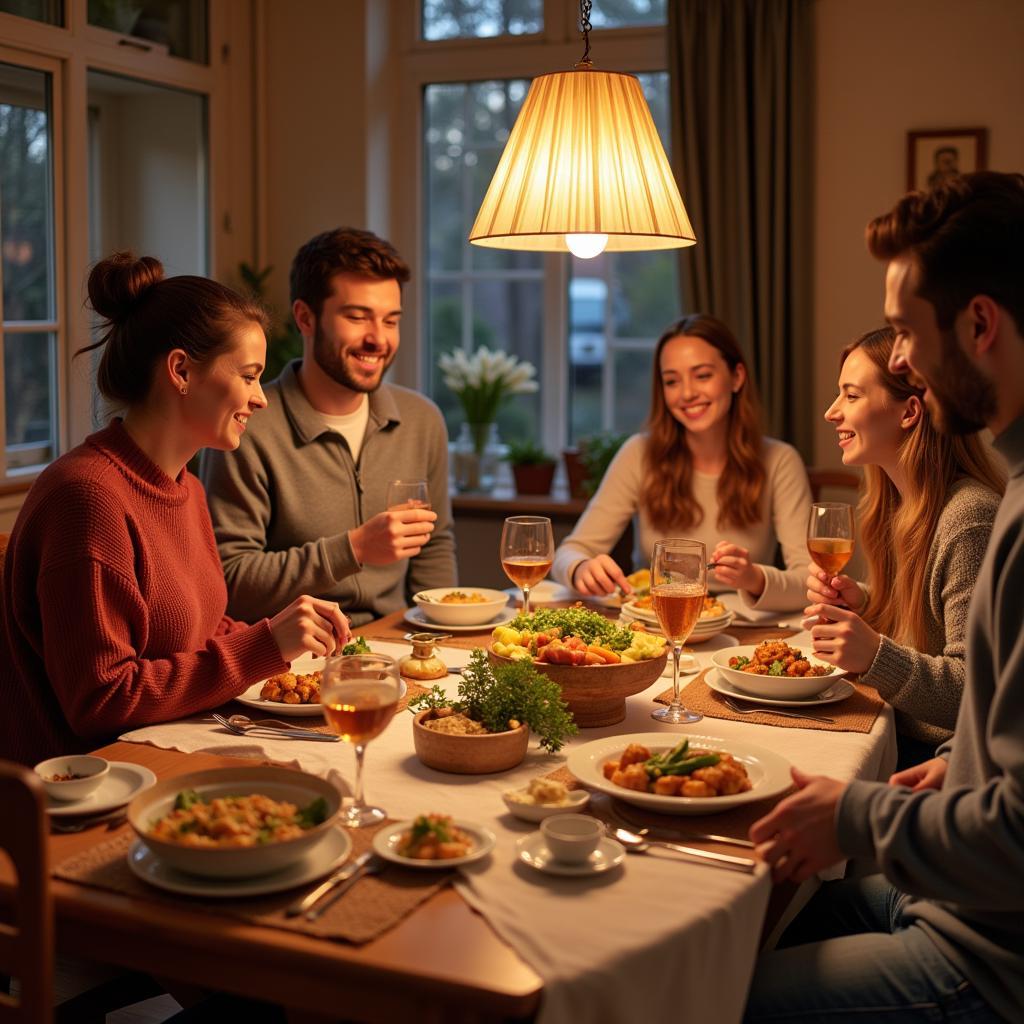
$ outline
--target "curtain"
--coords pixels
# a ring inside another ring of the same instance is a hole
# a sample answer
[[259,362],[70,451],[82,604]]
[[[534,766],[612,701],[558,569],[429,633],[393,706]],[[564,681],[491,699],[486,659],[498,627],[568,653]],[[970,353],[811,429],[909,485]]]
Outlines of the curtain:
[[764,403],[766,432],[794,443],[807,459],[812,453],[813,406],[811,257],[813,40],[811,0],[670,0],[668,24],[669,65],[671,76],[673,163],[697,237],[697,245],[679,253],[682,294],[687,311],[711,313],[730,325],[747,354]]

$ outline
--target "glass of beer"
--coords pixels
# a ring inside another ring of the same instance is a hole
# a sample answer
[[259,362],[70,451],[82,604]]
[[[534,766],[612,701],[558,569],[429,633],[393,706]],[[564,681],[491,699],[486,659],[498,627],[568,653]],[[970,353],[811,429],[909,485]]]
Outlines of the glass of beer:
[[672,647],[673,659],[673,693],[672,704],[651,712],[653,718],[667,724],[687,724],[699,721],[703,716],[684,707],[680,700],[680,659],[684,643],[689,637],[702,612],[706,588],[707,558],[705,544],[687,539],[666,539],[655,543],[651,566],[651,592],[653,607],[662,630]]
[[363,764],[366,744],[385,730],[395,713],[401,693],[401,681],[396,661],[385,655],[332,655],[325,660],[321,682],[321,702],[325,716],[332,729],[346,742],[353,744],[356,757],[356,777],[353,803],[341,814],[340,822],[352,829],[383,822],[387,814],[382,808],[365,805],[363,789]]
[[528,516],[505,518],[500,545],[500,555],[503,571],[513,583],[520,587],[523,597],[523,614],[530,614],[529,595],[531,588],[545,578],[552,566],[555,548],[551,521],[548,517]]
[[807,533],[807,547],[812,561],[827,573],[830,579],[842,572],[852,557],[854,546],[854,514],[852,506],[846,503],[821,502],[812,504]]
[[403,509],[431,509],[427,480],[423,479],[411,479],[409,480],[393,480],[389,482],[386,494],[386,510]]

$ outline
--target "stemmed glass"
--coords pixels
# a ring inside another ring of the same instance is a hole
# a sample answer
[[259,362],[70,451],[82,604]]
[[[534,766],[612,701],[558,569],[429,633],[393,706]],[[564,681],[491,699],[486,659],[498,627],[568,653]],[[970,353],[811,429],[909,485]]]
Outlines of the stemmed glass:
[[354,801],[341,815],[341,823],[351,828],[358,828],[379,823],[385,819],[386,813],[381,807],[365,805],[363,794],[363,763],[366,744],[385,729],[395,713],[401,692],[401,681],[396,661],[385,655],[333,655],[326,659],[321,677],[321,704],[330,727],[345,741],[354,745],[356,760],[356,775]]
[[532,587],[545,578],[553,563],[555,548],[551,521],[548,517],[528,516],[507,517],[504,523],[500,547],[500,555],[503,571],[513,583],[520,587],[523,597],[523,614],[530,614],[529,594]]
[[700,721],[703,716],[684,707],[680,700],[680,659],[683,645],[690,635],[702,611],[706,589],[707,558],[705,545],[701,542],[685,539],[666,539],[655,543],[651,566],[651,592],[653,607],[663,633],[672,645],[673,659],[673,698],[669,706],[651,712],[651,717],[667,724],[687,724]]
[[410,480],[393,480],[389,482],[386,495],[386,506],[387,510],[400,509],[431,509],[427,480],[423,479],[412,479]]
[[842,572],[852,557],[854,546],[854,514],[852,506],[846,503],[820,502],[812,505],[807,532],[807,547],[812,560],[829,574],[830,579]]

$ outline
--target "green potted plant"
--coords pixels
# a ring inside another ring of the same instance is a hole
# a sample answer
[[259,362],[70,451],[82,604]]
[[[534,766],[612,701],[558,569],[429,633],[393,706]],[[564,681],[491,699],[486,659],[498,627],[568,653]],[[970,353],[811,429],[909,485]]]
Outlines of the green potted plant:
[[508,443],[508,452],[505,458],[511,465],[517,493],[521,495],[545,495],[550,493],[555,473],[556,461],[543,447],[531,439],[520,440]]
[[629,435],[604,432],[580,439],[577,448],[568,448],[563,451],[568,476],[571,496],[575,498],[589,498],[597,489],[611,461]]
[[438,770],[464,774],[483,774],[507,770],[520,763],[526,755],[530,730],[537,733],[541,746],[556,753],[567,738],[578,731],[563,699],[558,685],[536,670],[530,661],[516,661],[498,665],[491,665],[484,650],[476,648],[459,680],[457,697],[453,701],[439,685],[409,700],[408,708],[416,713],[413,725],[414,744],[417,755],[423,763]]

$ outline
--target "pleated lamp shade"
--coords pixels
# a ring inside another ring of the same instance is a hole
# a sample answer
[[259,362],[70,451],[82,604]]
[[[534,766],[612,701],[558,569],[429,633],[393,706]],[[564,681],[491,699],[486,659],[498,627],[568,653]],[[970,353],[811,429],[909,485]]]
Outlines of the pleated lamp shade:
[[638,79],[632,75],[581,68],[534,78],[469,235],[469,242],[489,248],[567,252],[566,234],[607,235],[607,251],[631,251],[676,248],[695,244],[695,236]]

